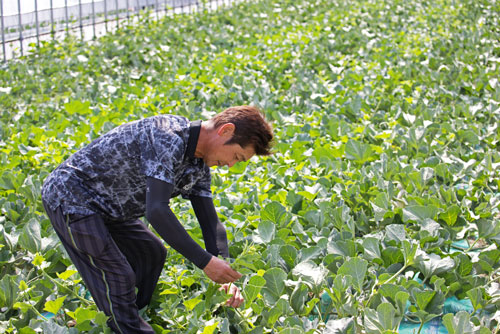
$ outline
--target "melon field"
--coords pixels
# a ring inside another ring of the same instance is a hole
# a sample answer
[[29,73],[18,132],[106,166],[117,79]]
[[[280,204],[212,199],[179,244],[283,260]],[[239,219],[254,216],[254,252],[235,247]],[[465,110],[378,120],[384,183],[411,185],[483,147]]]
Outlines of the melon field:
[[[273,155],[212,171],[212,190],[218,214],[227,229],[232,266],[244,275],[238,282],[246,301],[238,310],[223,305],[228,297],[197,268],[171,248],[151,304],[140,313],[160,333],[216,334],[243,333],[311,334],[316,333],[500,333],[500,2],[493,0],[274,0],[246,1],[212,11],[164,17],[158,21],[146,15],[97,40],[84,43],[75,37],[43,43],[28,55],[0,66],[0,333],[110,333],[104,313],[99,312],[60,243],[42,207],[40,192],[44,178],[73,152],[120,124],[158,114],[174,114],[204,120],[232,105],[257,105],[272,123],[276,137]],[[175,198],[171,208],[194,239],[203,246],[203,238],[189,201]]]

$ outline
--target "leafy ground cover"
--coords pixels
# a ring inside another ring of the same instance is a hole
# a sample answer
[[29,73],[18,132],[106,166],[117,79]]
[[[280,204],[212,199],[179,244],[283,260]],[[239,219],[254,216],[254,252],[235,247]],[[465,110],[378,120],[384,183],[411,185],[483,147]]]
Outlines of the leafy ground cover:
[[[9,333],[107,333],[104,314],[98,312],[55,236],[40,202],[40,184],[49,172],[79,147],[119,124],[158,113],[176,113],[198,120],[237,103],[259,105],[273,122],[277,138],[274,156],[214,171],[213,190],[221,218],[227,227],[233,264],[245,276],[238,282],[247,300],[239,311],[223,307],[225,296],[193,266],[171,250],[151,306],[142,313],[159,333],[393,333],[414,323],[417,330],[436,319],[451,333],[498,333],[500,318],[499,246],[500,86],[500,5],[494,1],[395,1],[265,0],[245,3],[213,13],[178,16],[157,22],[146,19],[86,45],[75,39],[43,44],[38,52],[3,66],[0,72],[0,158],[1,166],[0,283],[0,329]],[[196,240],[203,241],[188,203],[176,201],[173,209]],[[462,311],[448,307],[455,301]]]

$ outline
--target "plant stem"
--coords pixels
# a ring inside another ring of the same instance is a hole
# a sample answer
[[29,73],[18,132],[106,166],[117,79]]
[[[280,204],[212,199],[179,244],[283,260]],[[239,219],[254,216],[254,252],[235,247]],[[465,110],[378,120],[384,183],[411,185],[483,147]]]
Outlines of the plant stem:
[[43,276],[47,277],[51,282],[60,287],[65,289],[80,300],[80,301],[84,303],[88,306],[92,304],[92,303],[84,298],[83,298],[76,293],[74,291],[58,282],[49,275],[46,273],[44,269],[40,268],[43,274]]
[[43,320],[47,321],[50,319],[48,319],[44,316],[32,305],[30,305],[32,310],[40,317],[44,319]]
[[420,326],[417,333],[420,334],[422,329],[423,329],[424,322],[421,321],[420,324]]
[[241,313],[238,309],[234,308],[235,312],[242,318],[244,319],[246,323],[250,326],[251,330],[252,329],[256,327]]
[[[397,272],[386,281],[385,280],[384,284],[388,284],[389,283],[398,276],[407,268],[409,267],[409,264],[406,264]],[[365,306],[368,306],[375,293],[376,287],[380,285],[380,282],[377,281],[374,285],[370,294],[370,296],[365,304]]]
[[468,252],[471,251],[475,245],[479,240],[479,238],[477,238],[472,244],[472,245],[464,251]]
[[318,315],[321,322],[323,322],[322,313],[321,315],[321,310],[322,309],[318,308],[318,305],[317,302],[315,306],[318,312]]

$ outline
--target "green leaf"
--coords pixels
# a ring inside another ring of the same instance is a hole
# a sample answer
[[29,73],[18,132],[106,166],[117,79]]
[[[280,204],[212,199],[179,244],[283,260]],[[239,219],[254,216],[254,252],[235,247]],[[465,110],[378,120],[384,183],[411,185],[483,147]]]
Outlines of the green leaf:
[[62,273],[56,273],[59,278],[63,280],[66,280],[73,275],[77,273],[77,271],[75,270],[67,270]]
[[68,328],[59,325],[55,323],[54,323],[52,319],[49,320],[49,321],[41,323],[40,328],[41,328],[43,333],[60,334],[69,334],[69,332]]
[[302,334],[304,333],[302,329],[294,328],[284,328],[277,333],[280,334]]
[[420,310],[426,310],[427,306],[431,301],[437,292],[428,290],[413,289],[412,292],[413,297],[415,298],[416,304]]
[[196,306],[197,305],[202,301],[200,296],[197,296],[197,297],[187,300],[183,302],[184,305],[188,311],[192,311]]
[[23,314],[27,313],[33,306],[33,305],[27,302],[15,302],[13,306],[14,309],[20,309]]
[[245,300],[248,304],[248,305],[254,301],[256,299],[262,288],[266,283],[266,280],[262,277],[257,275],[253,275],[249,280],[244,290],[245,296]]
[[358,258],[351,258],[342,265],[338,270],[338,274],[343,275],[350,275],[353,279],[353,283],[356,290],[361,293],[363,289],[364,280],[365,278],[368,266],[368,261]]
[[285,288],[284,282],[287,277],[287,275],[282,269],[278,268],[272,268],[267,270],[263,276],[266,281],[265,287],[263,289],[264,292],[271,297],[271,298],[275,303],[279,299]]
[[214,319],[212,319],[208,321],[204,327],[202,334],[213,334],[214,332],[217,328],[219,324],[219,322]]
[[422,223],[426,219],[430,219],[435,220],[436,216],[438,212],[438,208],[432,205],[422,206],[416,205],[408,206],[403,209],[403,222],[413,221],[418,223]]
[[378,318],[381,325],[385,330],[397,330],[399,323],[399,322],[395,316],[395,311],[394,307],[389,303],[385,302],[380,304],[377,308]]
[[400,249],[399,248],[390,246],[390,247],[385,248],[382,252],[382,258],[386,266],[389,266],[396,263],[400,263],[404,262],[404,256]]
[[297,313],[298,315],[302,315],[304,311],[306,304],[308,300],[308,295],[309,291],[307,286],[303,283],[299,283],[295,288],[290,297],[290,305],[296,314]]
[[258,232],[259,241],[263,243],[269,243],[270,241],[274,239],[275,231],[275,225],[272,221],[264,220],[259,223],[257,230]]
[[15,276],[8,275],[4,275],[0,281],[0,305],[3,307],[12,308],[16,300],[18,295],[19,289],[17,285],[14,280]]
[[296,248],[291,245],[283,245],[280,249],[280,255],[288,266],[289,268],[293,268],[295,266],[297,258],[298,253],[296,249]]
[[301,280],[310,283],[315,289],[319,289],[324,283],[324,281],[329,271],[321,265],[317,265],[313,262],[309,261],[307,262],[302,262],[297,265],[292,271],[292,275],[297,279],[295,280]]
[[403,240],[402,245],[403,255],[405,259],[405,265],[412,265],[414,262],[415,258],[418,248],[418,244],[415,242],[411,242],[407,240]]
[[222,80],[223,85],[228,89],[232,87],[234,80],[235,79],[231,76],[225,75]]
[[36,331],[29,327],[24,327],[19,330],[19,334],[36,334]]
[[447,257],[442,259],[439,255],[433,254],[427,254],[422,252],[416,256],[415,261],[415,266],[423,273],[426,278],[429,278],[433,275],[438,275],[449,271],[455,267],[455,261],[451,257]]
[[48,301],[45,303],[44,310],[45,310],[54,314],[57,314],[62,306],[66,297],[67,296],[63,296],[58,298],[57,299],[52,301]]
[[479,287],[475,287],[467,291],[466,294],[469,297],[472,304],[474,308],[475,311],[484,307],[483,302],[484,302],[483,295],[483,289]]
[[280,298],[276,304],[274,305],[270,311],[268,320],[268,324],[272,326],[276,323],[276,322],[282,315],[286,315],[289,307],[288,303],[285,299],[281,298]]
[[379,239],[371,237],[366,237],[368,238],[363,239],[362,243],[364,250],[365,258],[368,260],[381,259],[382,255],[381,254],[381,243]]
[[471,144],[472,145],[478,145],[480,142],[478,138],[478,134],[477,134],[471,130],[458,130],[458,137],[463,141]]
[[393,224],[386,226],[385,231],[386,229],[386,233],[385,240],[389,242],[394,240],[396,244],[400,244],[403,240],[406,240],[406,233],[404,225],[398,224]]
[[107,320],[110,318],[103,312],[101,311],[97,313],[94,321],[97,325],[102,326],[106,326]]
[[354,320],[353,318],[344,318],[340,319],[331,319],[327,321],[326,326],[324,333],[335,334],[355,334],[355,329],[356,329],[355,325]]
[[404,316],[407,303],[408,300],[410,295],[405,291],[400,291],[395,294],[395,298],[397,310],[399,316]]
[[98,312],[90,308],[78,307],[75,312],[75,316],[77,323],[77,324],[81,324],[87,321],[89,321],[94,320]]
[[65,110],[71,115],[75,114],[84,115],[90,113],[90,102],[88,101],[81,103],[83,102],[75,100],[70,102],[69,102],[64,105]]
[[459,311],[455,316],[451,313],[445,314],[442,319],[443,319],[443,324],[446,328],[449,334],[470,334],[474,333],[474,327],[470,320],[470,315],[465,311]]
[[365,311],[364,322],[366,330],[366,333],[370,334],[381,333],[396,333],[400,322],[402,317],[396,317],[395,310],[391,303],[384,302],[378,306],[376,311],[372,309],[366,308]]
[[322,252],[322,248],[315,246],[311,246],[313,247],[303,248],[299,251],[299,256],[300,262],[305,262],[311,260],[313,260],[320,256]]
[[373,151],[368,143],[367,144],[350,139],[345,146],[345,155],[347,159],[356,161],[358,163],[362,164],[372,159],[374,155]]
[[384,192],[379,192],[376,196],[374,200],[370,203],[372,207],[374,215],[375,220],[378,222],[382,220],[386,217],[386,215],[390,210],[389,198],[387,194]]
[[32,253],[38,253],[41,249],[41,238],[40,223],[36,219],[32,219],[26,223],[19,238],[20,245]]
[[356,255],[356,244],[351,240],[341,241],[343,240],[339,240],[337,241],[333,241],[329,242],[327,246],[327,250],[328,254],[331,254],[340,255],[344,257],[355,257]]
[[398,285],[389,283],[386,283],[381,285],[379,289],[379,293],[390,300],[395,302],[395,297],[398,292],[403,291],[405,291],[403,287]]
[[449,226],[454,226],[457,220],[457,219],[461,212],[460,208],[456,205],[452,205],[444,212],[440,213],[438,217],[445,222]]
[[273,201],[265,206],[263,210],[261,212],[261,217],[262,221],[269,221],[275,223],[275,225],[280,226],[286,222],[287,218],[287,213],[285,209],[279,202]]
[[483,219],[480,219],[475,221],[475,223],[478,229],[478,237],[481,238],[489,238],[497,235],[500,234],[500,223],[499,221]]

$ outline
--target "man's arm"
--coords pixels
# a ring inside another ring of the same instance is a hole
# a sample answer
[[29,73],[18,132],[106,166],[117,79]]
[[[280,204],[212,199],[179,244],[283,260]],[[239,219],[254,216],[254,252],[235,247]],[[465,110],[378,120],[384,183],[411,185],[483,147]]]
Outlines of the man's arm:
[[197,218],[201,227],[207,251],[215,256],[220,255],[224,257],[229,257],[228,247],[226,231],[218,218],[212,199],[207,197],[195,196],[190,196],[190,199]]
[[171,210],[169,206],[169,202],[173,191],[173,185],[163,181],[154,178],[148,177],[147,182],[146,205],[146,217],[153,227],[168,244],[205,272],[209,278],[218,283],[224,283],[233,282],[242,276],[230,267],[228,263],[213,256],[201,247],[190,237]]

